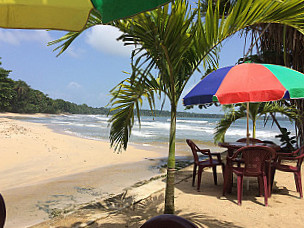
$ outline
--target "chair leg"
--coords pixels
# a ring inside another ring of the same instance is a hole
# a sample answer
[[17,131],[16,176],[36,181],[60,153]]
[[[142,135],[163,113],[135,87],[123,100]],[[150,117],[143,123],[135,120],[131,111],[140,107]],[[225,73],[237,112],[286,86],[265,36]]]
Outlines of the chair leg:
[[298,178],[296,173],[294,173],[294,178],[297,192],[299,192],[299,187]]
[[237,175],[237,191],[238,205],[241,205],[242,203],[243,186],[243,176],[239,175]]
[[201,181],[201,177],[203,169],[203,167],[199,166],[198,171],[198,176],[197,187],[197,191],[201,190],[200,189]]
[[268,198],[272,197],[271,196],[271,187],[272,175],[271,164],[269,164],[267,175],[267,180],[268,194]]
[[297,172],[296,175],[297,175],[297,179],[298,187],[300,195],[300,198],[303,198],[302,186],[301,179],[301,172]]
[[274,178],[276,170],[275,168],[272,168],[271,173],[271,184],[270,182],[271,186],[270,185],[271,192],[273,188]]
[[228,180],[227,184],[228,188],[227,186],[228,192],[229,193],[233,192],[232,191],[233,183],[233,173],[231,169],[230,170],[228,173]]
[[196,174],[197,168],[197,164],[194,163],[193,171],[193,175],[192,186],[194,186]]
[[223,196],[225,196],[226,191],[227,193],[227,187],[228,183],[229,179],[228,181],[229,176],[228,173],[228,169],[226,169],[223,174],[224,176],[223,192]]
[[267,178],[264,174],[263,178],[264,188],[264,200],[265,206],[268,206],[268,191],[267,182]]
[[263,186],[263,177],[261,176],[259,176],[258,179],[259,192],[259,196],[262,196],[263,194],[263,190],[264,192],[263,188],[264,184]]
[[217,177],[216,166],[214,166],[212,167],[213,171],[214,183],[216,186],[217,184]]

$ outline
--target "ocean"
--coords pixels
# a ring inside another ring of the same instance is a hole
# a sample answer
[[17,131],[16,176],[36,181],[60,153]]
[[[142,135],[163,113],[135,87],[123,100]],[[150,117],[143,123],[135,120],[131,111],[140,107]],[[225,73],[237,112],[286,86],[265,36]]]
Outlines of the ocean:
[[[15,117],[20,120],[44,124],[45,125],[57,132],[94,140],[109,140],[109,135],[110,129],[108,120],[111,118],[104,115],[83,115],[73,114],[71,115],[48,115],[45,117],[35,117],[37,116],[21,118]],[[170,121],[170,117],[149,117],[145,116],[141,118],[141,124],[140,128],[137,120],[134,126],[130,140],[130,143],[146,147],[158,145],[167,145],[169,137]],[[213,138],[216,125],[220,119],[216,118],[178,118],[177,122],[176,139],[177,143],[185,143],[185,139],[191,139],[196,142],[213,145]],[[263,140],[271,140],[280,145],[279,139],[274,137],[280,133],[278,127],[270,121],[264,126],[263,120],[257,120],[257,128],[256,137]],[[235,122],[228,130],[225,137],[225,141],[235,141],[240,138],[246,137],[246,119],[240,119]],[[294,128],[288,120],[278,120],[282,127],[286,127],[294,135]]]

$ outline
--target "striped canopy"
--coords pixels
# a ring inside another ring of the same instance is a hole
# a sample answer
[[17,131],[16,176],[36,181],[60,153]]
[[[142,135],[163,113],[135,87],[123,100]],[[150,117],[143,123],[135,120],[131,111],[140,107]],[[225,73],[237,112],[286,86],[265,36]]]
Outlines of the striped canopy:
[[217,101],[222,104],[227,104],[251,102],[263,102],[279,100],[283,98],[290,99],[304,98],[304,74],[283,66],[268,64],[244,63],[234,66],[221,68],[209,74],[202,80],[184,97],[183,101],[185,106],[190,105],[196,105],[210,103],[214,101]]
[[170,2],[170,0],[0,0],[0,27],[5,28],[34,29],[50,29],[74,31],[80,31],[86,25],[90,12],[94,9],[98,10],[101,15],[104,24],[114,20],[120,19],[132,16],[138,13],[155,8],[166,3]]

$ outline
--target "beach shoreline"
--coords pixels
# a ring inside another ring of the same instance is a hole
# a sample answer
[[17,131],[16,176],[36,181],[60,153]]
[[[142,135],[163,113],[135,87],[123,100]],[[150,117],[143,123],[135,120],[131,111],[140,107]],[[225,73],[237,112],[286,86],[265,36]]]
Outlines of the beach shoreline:
[[[7,218],[6,227],[19,227],[30,226],[52,218],[56,211],[73,210],[78,206],[118,194],[138,182],[145,181],[163,174],[166,162],[167,142],[157,143],[129,143],[128,149],[120,153],[115,152],[107,141],[102,139],[95,140],[81,137],[78,135],[68,134],[62,131],[58,131],[47,124],[23,121],[27,118],[47,118],[55,115],[41,114],[28,114],[0,113],[0,140],[2,147],[2,160],[0,168],[0,191],[4,197],[7,205]],[[176,159],[192,160],[192,155],[186,143],[177,142]],[[219,149],[214,146],[213,150]]]
[[[139,181],[150,178],[160,173],[156,168],[152,169],[149,167],[158,167],[161,154],[156,151],[139,149],[131,145],[121,153],[114,152],[109,143],[101,140],[92,140],[55,132],[43,124],[26,122],[13,118],[30,116],[43,117],[44,114],[29,115],[6,113],[1,113],[0,118],[0,140],[2,147],[2,156],[0,170],[0,191],[5,199],[7,207],[7,218],[6,227],[22,227],[35,224],[49,218],[50,208],[45,209],[41,207],[42,202],[53,201],[63,206],[73,203],[80,204],[89,201],[107,194],[116,194],[125,188]],[[100,186],[107,187],[100,192]],[[61,197],[71,199],[57,199]],[[119,184],[114,183],[115,178]],[[60,204],[60,200],[66,202]],[[127,175],[133,173],[138,175]]]
[[[130,144],[126,151],[119,152],[115,152],[107,141],[80,138],[80,137],[57,133],[48,127],[38,123],[33,123],[12,119],[8,119],[1,116],[8,116],[12,117],[19,116],[28,116],[21,114],[14,114],[6,113],[0,115],[0,138],[2,146],[2,165],[0,169],[1,174],[13,175],[17,178],[16,174],[12,172],[18,167],[20,173],[25,172],[36,176],[30,180],[23,176],[21,181],[16,180],[11,177],[7,181],[0,179],[0,190],[24,186],[38,183],[41,181],[59,177],[91,170],[116,164],[120,164],[145,160],[147,158],[162,158],[161,154],[155,151],[138,149]],[[30,173],[34,171],[30,168],[40,169],[35,173]],[[39,114],[35,116],[43,116],[43,114]]]

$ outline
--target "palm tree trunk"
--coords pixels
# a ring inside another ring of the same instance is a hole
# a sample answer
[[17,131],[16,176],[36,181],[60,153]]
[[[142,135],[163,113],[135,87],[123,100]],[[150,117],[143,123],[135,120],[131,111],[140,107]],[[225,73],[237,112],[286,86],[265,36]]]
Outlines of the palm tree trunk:
[[253,120],[253,124],[252,135],[253,138],[256,138],[256,120]]
[[167,214],[174,214],[174,192],[175,172],[175,147],[176,127],[176,106],[175,104],[171,104],[171,124],[170,129],[169,150],[168,161],[167,166],[168,164],[167,171],[166,191],[165,194],[165,208],[164,213]]

